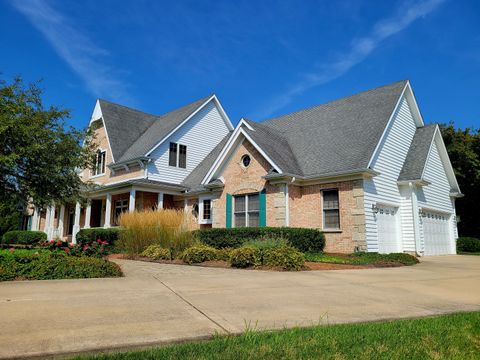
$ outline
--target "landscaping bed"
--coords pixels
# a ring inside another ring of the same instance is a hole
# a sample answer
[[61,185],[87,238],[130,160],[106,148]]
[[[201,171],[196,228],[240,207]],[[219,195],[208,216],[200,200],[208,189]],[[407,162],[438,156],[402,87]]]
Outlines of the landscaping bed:
[[339,269],[348,267],[353,268],[391,267],[415,265],[420,261],[414,256],[403,253],[382,254],[376,253],[358,252],[360,253],[344,254],[312,253],[306,253],[305,256],[307,264],[316,263],[322,264],[337,265]]
[[216,336],[209,341],[185,343],[128,352],[76,357],[76,359],[101,359],[105,360],[116,359],[124,360],[145,359],[206,359],[239,360],[246,359],[283,359],[287,360],[308,359],[468,359],[477,359],[480,352],[480,312],[473,312],[414,319],[352,324],[318,326],[275,331],[259,331],[248,329],[240,336]]

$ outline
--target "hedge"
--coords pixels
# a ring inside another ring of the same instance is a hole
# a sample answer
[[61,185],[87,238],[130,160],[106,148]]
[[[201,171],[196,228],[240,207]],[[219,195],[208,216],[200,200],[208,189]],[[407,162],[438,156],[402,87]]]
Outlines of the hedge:
[[227,247],[236,248],[240,247],[245,243],[254,240],[259,240],[271,238],[283,238],[292,246],[303,252],[322,252],[325,244],[325,238],[323,233],[316,229],[284,227],[250,227],[248,228],[218,228],[197,230],[193,232],[200,241],[208,245],[219,249]]
[[47,236],[45,232],[39,231],[15,230],[17,231],[10,231],[5,233],[2,238],[2,244],[8,244],[33,245],[37,244],[41,242],[47,241]]
[[457,240],[457,251],[460,252],[480,252],[480,239],[471,237],[459,237]]
[[206,261],[217,260],[218,256],[218,252],[215,248],[201,244],[197,245],[193,245],[182,252],[178,257],[186,263],[189,264],[201,263]]
[[109,245],[114,245],[119,238],[119,236],[122,230],[119,228],[89,228],[87,229],[82,229],[78,232],[76,236],[76,240],[77,244],[84,245],[97,241],[99,239],[103,241],[107,241]]
[[70,256],[65,253],[40,250],[19,250],[0,250],[0,281],[17,280],[36,280],[59,279],[95,278],[106,277],[116,277],[123,275],[118,265],[103,259],[88,257],[76,257]]

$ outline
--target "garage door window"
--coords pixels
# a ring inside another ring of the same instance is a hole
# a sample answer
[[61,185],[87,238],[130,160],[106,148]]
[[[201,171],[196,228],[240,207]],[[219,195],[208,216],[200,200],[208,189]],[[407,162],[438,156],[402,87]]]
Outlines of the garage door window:
[[336,230],[340,229],[339,201],[339,197],[338,190],[327,190],[323,192],[323,209],[324,229],[327,230],[331,229],[332,230]]

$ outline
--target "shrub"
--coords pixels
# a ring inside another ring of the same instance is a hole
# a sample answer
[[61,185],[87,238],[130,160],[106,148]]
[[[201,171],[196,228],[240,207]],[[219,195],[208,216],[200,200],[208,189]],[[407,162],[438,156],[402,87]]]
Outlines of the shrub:
[[457,239],[457,251],[462,252],[480,252],[480,239],[471,237],[461,237]]
[[15,231],[10,231],[5,233],[2,238],[2,244],[10,244],[33,245],[37,244],[42,241],[47,241],[47,234],[41,231],[35,231],[17,230]]
[[304,264],[305,260],[304,254],[300,252],[296,249],[290,246],[283,245],[282,246],[267,248],[263,251],[262,257],[263,265],[268,266],[280,267],[285,270],[301,270]]
[[35,280],[58,279],[90,278],[105,277],[115,277],[123,275],[118,265],[107,260],[88,257],[73,257],[61,252],[54,252],[43,250],[0,250],[0,281],[20,279]]
[[244,244],[244,246],[248,246],[249,245],[255,247],[261,251],[282,246],[286,246],[288,245],[288,241],[282,238],[264,238],[264,239],[248,241]]
[[64,248],[68,247],[68,243],[61,240],[49,240],[51,241],[40,242],[39,245],[40,246],[45,250],[51,250],[51,251],[64,249]]
[[217,260],[230,261],[231,252],[235,249],[232,248],[224,248],[220,249],[216,249],[217,256]]
[[143,211],[137,211],[130,213],[125,213],[121,215],[119,221],[123,230],[120,235],[119,247],[121,250],[133,255],[137,255],[143,252],[149,246],[155,244],[170,250],[173,257],[177,256],[186,249],[195,244],[195,240],[192,234],[188,229],[191,220],[189,215],[182,210],[147,210]]
[[245,246],[232,250],[230,256],[230,262],[233,267],[244,268],[261,265],[262,261],[261,260],[261,251],[257,248],[253,246],[249,245],[250,246]]
[[194,235],[202,242],[213,247],[218,248],[230,247],[237,248],[241,246],[248,241],[265,239],[266,238],[284,238],[290,245],[303,252],[320,252],[324,250],[325,240],[323,233],[316,229],[301,228],[281,227],[254,227],[252,228],[232,228],[226,229],[222,228],[204,229],[194,231]]
[[169,249],[167,249],[163,248],[158,245],[151,245],[148,247],[140,254],[141,256],[156,260],[170,260],[171,258],[171,253]]
[[387,263],[409,265],[413,265],[419,263],[419,260],[415,256],[405,253],[397,253],[381,254],[373,252],[359,252],[351,254],[351,256],[356,264],[385,264]]
[[119,238],[122,229],[118,228],[90,228],[86,229],[82,229],[78,232],[76,236],[76,240],[77,244],[81,245],[85,245],[90,244],[98,240],[107,241],[108,245],[114,246]]
[[206,245],[198,244],[200,245],[195,245],[188,248],[181,253],[179,258],[188,264],[199,263],[206,261],[216,260],[218,255],[218,250],[212,247]]

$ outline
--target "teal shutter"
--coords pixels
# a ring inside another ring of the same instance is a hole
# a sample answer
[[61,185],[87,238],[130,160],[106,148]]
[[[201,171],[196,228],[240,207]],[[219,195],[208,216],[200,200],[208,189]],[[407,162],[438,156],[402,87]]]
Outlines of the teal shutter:
[[260,227],[265,227],[266,225],[266,191],[264,188],[259,194],[259,223]]
[[227,193],[226,196],[226,228],[231,228],[232,226],[232,195]]

